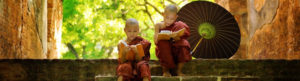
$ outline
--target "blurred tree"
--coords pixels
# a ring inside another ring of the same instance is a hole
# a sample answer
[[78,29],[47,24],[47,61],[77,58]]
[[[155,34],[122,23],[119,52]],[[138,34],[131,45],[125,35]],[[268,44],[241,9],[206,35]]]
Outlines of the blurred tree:
[[[113,58],[117,57],[116,47],[120,40],[125,39],[126,36],[123,30],[125,20],[129,18],[134,18],[138,20],[140,24],[141,31],[140,35],[151,42],[152,44],[150,51],[151,55],[151,59],[157,59],[155,55],[155,46],[153,42],[154,28],[154,23],[162,21],[162,16],[161,16],[164,6],[168,4],[174,4],[181,7],[191,1],[183,0],[130,0],[63,0],[63,14],[62,43],[65,44],[63,48],[68,48],[62,51],[62,59],[90,59]],[[208,1],[214,1],[210,0]]]

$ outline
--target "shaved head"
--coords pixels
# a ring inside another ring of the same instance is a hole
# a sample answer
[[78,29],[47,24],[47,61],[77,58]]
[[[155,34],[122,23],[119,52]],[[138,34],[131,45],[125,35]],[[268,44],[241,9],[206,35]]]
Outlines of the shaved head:
[[130,18],[131,19],[127,19],[126,22],[126,26],[125,27],[131,26],[134,25],[139,25],[138,21],[136,19]]
[[139,32],[139,24],[137,20],[132,18],[126,20],[126,24],[124,30],[127,36],[127,40],[131,41],[132,40],[137,37],[137,36]]
[[163,14],[164,20],[164,24],[165,26],[169,26],[175,22],[177,18],[178,17],[177,12],[178,11],[176,6],[174,5],[167,5],[165,8],[165,10]]
[[168,5],[166,6],[164,11],[166,12],[177,13],[177,11],[178,11],[176,6],[174,5]]

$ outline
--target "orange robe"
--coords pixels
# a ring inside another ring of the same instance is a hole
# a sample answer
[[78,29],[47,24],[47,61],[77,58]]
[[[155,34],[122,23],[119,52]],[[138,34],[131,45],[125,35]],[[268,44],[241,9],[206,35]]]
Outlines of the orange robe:
[[148,62],[150,58],[150,52],[149,52],[151,44],[150,42],[146,40],[141,37],[137,36],[139,37],[137,37],[129,43],[128,44],[128,45],[132,45],[141,44],[143,46],[144,52],[145,55],[141,61],[129,61],[122,63],[121,64],[120,59],[118,60],[119,64],[117,67],[117,75],[119,76],[123,76],[123,81],[142,81],[143,77],[148,77],[149,81],[151,81],[151,77],[150,70]]
[[190,30],[188,26],[184,23],[180,21],[176,22],[175,22],[171,25],[165,28],[159,30],[159,31],[164,30],[168,30],[174,32],[179,30],[183,28],[186,28],[185,32],[184,30],[184,35],[179,38],[181,39],[174,42],[169,41],[171,40],[159,40],[156,44],[156,55],[159,59],[161,65],[168,68],[175,68],[177,64],[177,63],[186,62],[190,61],[192,58],[190,54],[190,45],[187,39],[190,35]]

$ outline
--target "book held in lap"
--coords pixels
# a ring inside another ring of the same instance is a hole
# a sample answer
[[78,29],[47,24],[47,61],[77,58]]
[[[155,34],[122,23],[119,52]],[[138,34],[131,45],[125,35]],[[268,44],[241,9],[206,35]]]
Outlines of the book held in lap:
[[157,39],[160,40],[170,40],[170,38],[183,36],[184,34],[185,28],[184,28],[182,29],[181,29],[177,31],[173,32],[168,30],[161,30],[160,34],[159,32],[158,35]]
[[[125,60],[131,61],[136,60],[140,60],[145,56],[144,53],[143,46],[140,44],[133,45],[129,45],[124,41],[122,40],[120,44],[119,57],[119,58],[124,57],[125,57]],[[130,49],[125,53],[122,53],[126,51],[122,50],[126,47],[133,47]],[[134,50],[137,50],[137,53],[134,52]]]

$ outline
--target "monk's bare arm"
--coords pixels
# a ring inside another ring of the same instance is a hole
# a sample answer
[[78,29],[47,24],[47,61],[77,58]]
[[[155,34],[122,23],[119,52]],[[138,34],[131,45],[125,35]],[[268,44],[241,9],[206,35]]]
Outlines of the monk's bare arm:
[[159,30],[162,24],[163,23],[157,23],[156,22],[155,27],[154,40],[156,44],[158,40],[157,39],[157,35],[158,37]]

